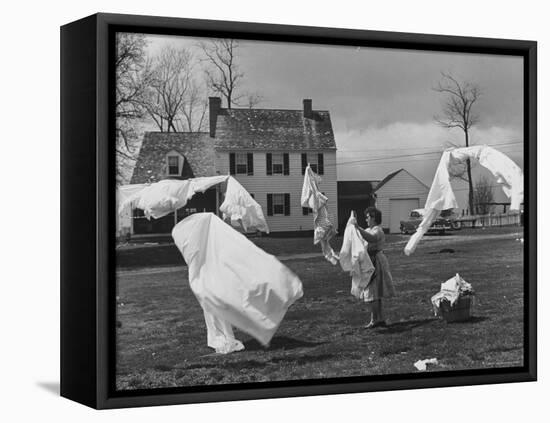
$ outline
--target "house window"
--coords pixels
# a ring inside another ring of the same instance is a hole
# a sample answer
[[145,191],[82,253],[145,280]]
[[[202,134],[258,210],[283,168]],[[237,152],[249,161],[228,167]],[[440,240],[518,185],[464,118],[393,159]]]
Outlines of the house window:
[[247,154],[245,153],[237,153],[235,154],[236,164],[236,173],[239,174],[247,174]]
[[278,154],[272,154],[272,170],[273,174],[283,174],[283,154],[276,153]]
[[229,153],[229,169],[231,175],[236,174],[253,175],[254,173],[253,166],[254,168],[254,160],[253,153]]
[[266,175],[289,175],[289,153],[266,153]]
[[284,194],[273,194],[273,215],[284,215],[284,204],[285,206],[284,199]]
[[311,168],[313,172],[323,176],[324,172],[324,157],[323,153],[301,153],[302,171],[302,175],[304,174],[308,163],[309,163]]
[[290,214],[290,194],[288,193],[281,194],[280,192],[276,194],[267,194],[267,212],[268,216],[280,215],[289,216]]
[[307,156],[308,162],[313,172],[318,174],[318,159],[317,154],[307,154]]
[[168,175],[173,176],[179,176],[180,174],[179,156],[168,156]]

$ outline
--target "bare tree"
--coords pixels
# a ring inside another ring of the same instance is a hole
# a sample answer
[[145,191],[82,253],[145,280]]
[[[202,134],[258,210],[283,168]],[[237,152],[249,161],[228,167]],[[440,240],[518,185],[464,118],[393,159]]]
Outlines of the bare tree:
[[205,91],[197,82],[196,62],[191,52],[186,49],[177,49],[167,46],[152,60],[151,81],[143,103],[150,117],[161,132],[194,132],[199,131],[203,128],[207,106]]
[[219,39],[198,44],[202,50],[208,65],[205,71],[209,88],[220,95],[226,100],[227,108],[231,108],[233,104],[236,105],[239,99],[236,95],[236,91],[240,84],[240,82],[244,75],[239,69],[237,62],[237,56],[238,42],[232,39]]
[[487,214],[491,212],[494,208],[493,201],[494,203],[494,196],[492,187],[491,182],[487,177],[481,177],[476,183],[474,194],[474,199],[476,206],[476,210],[478,214]]
[[[479,116],[472,111],[473,106],[479,98],[481,94],[480,88],[477,85],[470,82],[460,82],[450,74],[446,73],[442,73],[442,78],[434,90],[440,93],[446,94],[446,98],[443,104],[442,116],[436,116],[435,119],[442,127],[450,129],[455,128],[459,128],[463,131],[465,144],[467,148],[470,144],[470,130],[479,120]],[[469,189],[469,209],[471,214],[474,214],[475,207],[474,198],[474,193],[470,159],[467,159],[465,172],[466,176],[464,179],[467,181]],[[455,176],[461,176],[458,172]]]
[[258,93],[254,92],[248,92],[244,95],[245,99],[244,106],[249,108],[250,110],[259,104],[264,100],[263,96]]
[[124,179],[136,152],[138,139],[136,125],[143,117],[145,113],[142,100],[149,82],[149,72],[146,57],[147,40],[143,34],[117,33],[116,44],[115,72],[116,78],[116,97],[115,101],[116,129],[117,178],[119,181]]
[[188,94],[182,105],[181,110],[187,131],[192,132],[199,132],[203,130],[205,123],[205,118],[208,107],[208,103],[206,95],[206,90],[193,81],[190,85]]

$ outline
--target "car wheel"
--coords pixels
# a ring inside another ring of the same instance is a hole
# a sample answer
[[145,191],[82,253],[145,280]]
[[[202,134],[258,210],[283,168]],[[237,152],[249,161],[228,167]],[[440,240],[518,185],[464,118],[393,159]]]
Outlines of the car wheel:
[[461,229],[461,225],[460,222],[453,222],[452,221],[451,226],[453,230],[457,230]]

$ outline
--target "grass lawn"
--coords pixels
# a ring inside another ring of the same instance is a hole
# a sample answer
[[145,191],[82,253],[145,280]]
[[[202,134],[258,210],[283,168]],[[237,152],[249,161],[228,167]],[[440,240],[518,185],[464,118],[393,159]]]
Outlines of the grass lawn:
[[[268,348],[263,348],[247,334],[237,331],[235,336],[245,344],[245,351],[225,355],[214,354],[206,345],[206,330],[201,309],[189,287],[186,270],[166,271],[155,269],[130,270],[141,266],[125,266],[118,278],[117,385],[119,389],[151,388],[319,378],[416,372],[413,363],[420,359],[436,357],[440,364],[427,369],[433,371],[519,366],[523,364],[523,245],[515,239],[523,236],[522,227],[461,231],[445,236],[424,237],[414,255],[407,257],[401,252],[407,237],[389,235],[387,253],[396,284],[397,296],[385,303],[388,327],[371,330],[362,329],[367,319],[365,306],[349,295],[351,278],[337,266],[333,266],[321,258],[286,260],[285,264],[300,276],[304,286],[304,296],[291,307]],[[466,322],[448,324],[434,317],[431,308],[430,297],[438,291],[440,284],[457,273],[473,285],[476,295],[474,317]],[[311,247],[311,239],[296,240],[265,238],[258,238],[263,249],[285,253],[318,251],[318,247]],[[453,248],[454,253],[440,253],[445,249]]]
[[[124,269],[164,266],[180,266],[184,264],[181,254],[171,242],[166,242],[169,238],[165,238],[165,242],[152,245],[143,244],[125,245],[116,250],[117,268]],[[265,251],[276,256],[303,253],[318,253],[321,248],[317,245],[313,245],[312,237],[288,238],[279,238],[267,236],[249,238],[253,242]],[[450,231],[442,236],[429,234],[425,235],[420,245],[426,242],[439,241],[448,241],[452,243],[454,239],[472,235],[501,235],[509,233],[516,233],[523,228],[513,227],[464,229],[457,231]],[[405,244],[411,235],[391,234],[386,236],[387,244]],[[331,244],[336,251],[340,249],[343,237],[338,236],[332,239]]]

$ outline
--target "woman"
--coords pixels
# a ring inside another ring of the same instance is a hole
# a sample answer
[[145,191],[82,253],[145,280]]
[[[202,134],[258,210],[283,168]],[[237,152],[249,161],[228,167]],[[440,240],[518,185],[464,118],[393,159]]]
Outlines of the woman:
[[357,227],[362,236],[368,243],[367,251],[374,266],[375,270],[369,282],[362,295],[362,299],[368,304],[371,317],[370,322],[364,327],[371,328],[381,326],[385,326],[386,323],[384,319],[382,305],[382,299],[395,295],[392,276],[390,272],[388,261],[382,250],[383,250],[385,241],[385,235],[381,226],[382,219],[382,215],[381,211],[374,207],[368,207],[365,212],[368,228],[364,229]]

